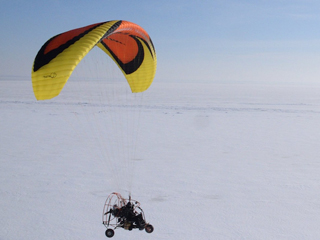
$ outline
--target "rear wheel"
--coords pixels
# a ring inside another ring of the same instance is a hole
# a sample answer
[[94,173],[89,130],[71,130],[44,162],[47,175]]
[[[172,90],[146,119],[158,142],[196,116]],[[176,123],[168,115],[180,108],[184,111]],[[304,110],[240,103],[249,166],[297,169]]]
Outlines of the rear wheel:
[[152,233],[154,229],[152,225],[148,224],[145,226],[145,231],[148,233]]
[[107,229],[105,232],[106,237],[110,238],[114,236],[114,230],[112,229]]

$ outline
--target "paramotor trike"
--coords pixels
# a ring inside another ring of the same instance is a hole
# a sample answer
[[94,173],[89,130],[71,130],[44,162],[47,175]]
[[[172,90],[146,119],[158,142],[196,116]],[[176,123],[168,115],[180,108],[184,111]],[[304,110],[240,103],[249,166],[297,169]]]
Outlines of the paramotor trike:
[[152,225],[146,222],[144,211],[142,210],[138,201],[134,200],[130,197],[127,199],[124,198],[118,193],[114,193],[116,192],[110,194],[106,200],[103,211],[102,219],[103,223],[107,229],[105,235],[110,238],[114,236],[114,230],[117,228],[122,228],[130,231],[133,229],[145,230],[147,233],[151,233],[154,229]]

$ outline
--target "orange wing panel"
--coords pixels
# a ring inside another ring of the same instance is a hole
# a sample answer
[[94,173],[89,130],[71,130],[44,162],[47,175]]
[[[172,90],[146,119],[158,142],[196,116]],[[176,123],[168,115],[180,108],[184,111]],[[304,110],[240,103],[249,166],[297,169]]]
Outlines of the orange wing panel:
[[125,64],[131,61],[135,58],[138,53],[138,46],[135,40],[127,34],[125,33],[119,33],[119,32],[111,35],[110,37],[103,39],[103,41],[117,57],[121,62]]

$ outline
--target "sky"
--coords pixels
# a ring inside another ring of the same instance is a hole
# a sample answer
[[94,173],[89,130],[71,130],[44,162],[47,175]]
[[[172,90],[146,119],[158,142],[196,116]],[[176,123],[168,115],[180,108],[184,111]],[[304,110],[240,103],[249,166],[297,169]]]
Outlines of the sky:
[[120,1],[110,0],[9,0],[1,0],[0,15],[1,36],[0,41],[0,80],[13,79],[30,79],[32,65],[35,56],[40,48],[48,39],[57,34],[76,28],[99,22],[110,20],[128,20],[141,26],[148,32],[151,37],[156,49],[158,64],[155,81],[239,83],[288,84],[320,84],[320,0],[206,0],[198,1],[184,0],[138,1],[124,0]]

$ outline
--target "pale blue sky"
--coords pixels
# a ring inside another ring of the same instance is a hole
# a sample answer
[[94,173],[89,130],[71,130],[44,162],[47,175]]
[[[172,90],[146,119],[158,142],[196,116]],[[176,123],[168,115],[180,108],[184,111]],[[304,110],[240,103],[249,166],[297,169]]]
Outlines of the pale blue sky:
[[140,1],[124,0],[120,1],[110,0],[5,0],[1,0],[0,17],[1,32],[0,65],[0,79],[5,79],[14,76],[29,78],[34,58],[42,44],[51,37],[62,32],[94,23],[109,20],[121,19],[131,21],[138,24],[147,30],[153,40],[159,62],[155,81],[209,81],[222,83],[235,82],[292,83],[320,83],[320,0],[208,0],[198,1],[182,0]]

